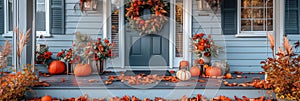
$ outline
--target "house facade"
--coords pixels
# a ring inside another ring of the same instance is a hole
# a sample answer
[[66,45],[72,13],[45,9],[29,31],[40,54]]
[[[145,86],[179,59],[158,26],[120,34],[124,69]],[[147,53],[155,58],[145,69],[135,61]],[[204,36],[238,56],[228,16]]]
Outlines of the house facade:
[[[299,18],[300,1],[296,0],[164,0],[169,2],[168,5],[168,21],[157,35],[148,35],[142,36],[130,28],[125,15],[126,4],[130,1],[124,0],[97,0],[92,4],[84,6],[93,6],[82,13],[78,4],[78,0],[36,0],[35,27],[37,37],[42,35],[46,38],[36,38],[36,44],[47,44],[55,55],[62,49],[66,49],[71,48],[75,38],[74,33],[79,32],[90,35],[93,39],[100,38],[106,38],[115,43],[116,45],[114,49],[115,58],[108,60],[106,67],[120,69],[125,68],[134,68],[141,69],[148,66],[157,66],[158,69],[172,69],[178,67],[179,60],[188,60],[191,62],[195,58],[191,52],[190,39],[194,34],[204,32],[202,33],[211,34],[216,43],[224,47],[224,53],[212,60],[226,60],[229,64],[232,71],[257,72],[262,71],[259,62],[272,55],[266,36],[267,31],[273,33],[276,37],[276,45],[280,46],[284,35],[287,35],[292,42],[300,39]],[[28,2],[15,0],[2,0],[0,3],[0,33],[2,36],[0,40],[2,46],[7,39],[13,41],[13,27],[17,26],[24,31],[29,28],[27,15],[33,12],[28,9],[22,9],[28,7]]]

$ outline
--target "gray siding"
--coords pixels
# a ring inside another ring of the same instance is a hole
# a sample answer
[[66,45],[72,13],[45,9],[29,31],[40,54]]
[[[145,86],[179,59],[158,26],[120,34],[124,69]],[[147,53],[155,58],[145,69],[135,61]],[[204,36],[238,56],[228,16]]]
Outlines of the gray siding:
[[78,2],[78,0],[66,0],[65,3],[65,34],[63,35],[52,35],[52,37],[46,38],[47,42],[50,47],[50,51],[54,52],[54,56],[62,49],[67,49],[72,47],[72,43],[74,39],[75,40],[74,32],[80,32],[84,34],[90,34],[92,38],[95,38],[102,37],[102,17],[103,19],[102,12],[102,8],[103,8],[102,4],[102,0],[98,0],[97,10],[93,11],[88,11],[84,13],[82,13],[78,8],[76,11],[73,9],[75,4],[79,3]]

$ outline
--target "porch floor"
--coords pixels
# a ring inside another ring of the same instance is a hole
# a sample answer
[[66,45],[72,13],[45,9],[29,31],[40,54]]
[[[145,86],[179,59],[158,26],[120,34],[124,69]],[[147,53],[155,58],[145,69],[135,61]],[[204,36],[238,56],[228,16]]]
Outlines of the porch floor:
[[[40,77],[41,82],[42,81],[47,81],[52,86],[48,87],[36,87],[33,89],[55,89],[59,88],[70,89],[83,88],[90,89],[88,88],[107,89],[137,89],[141,88],[154,89],[171,89],[176,88],[189,89],[187,88],[194,89],[256,89],[258,88],[251,87],[247,87],[237,86],[233,87],[225,86],[223,82],[225,82],[222,80],[225,80],[230,83],[240,83],[251,82],[254,78],[257,79],[264,79],[264,75],[260,74],[247,74],[247,73],[242,75],[242,78],[226,79],[201,78],[192,77],[190,80],[186,81],[181,81],[177,83],[173,83],[168,81],[161,81],[155,84],[143,85],[130,85],[126,83],[122,83],[121,81],[115,81],[111,84],[109,85],[105,85],[103,81],[107,80],[109,75],[117,75],[121,73],[106,73],[102,75],[99,75],[101,76],[95,74],[87,77],[76,77],[73,75],[53,75],[49,77]],[[206,82],[198,82],[196,81],[200,79],[201,79],[205,81]],[[93,80],[96,82],[89,82],[89,80]],[[233,77],[236,77],[236,75],[232,73]]]

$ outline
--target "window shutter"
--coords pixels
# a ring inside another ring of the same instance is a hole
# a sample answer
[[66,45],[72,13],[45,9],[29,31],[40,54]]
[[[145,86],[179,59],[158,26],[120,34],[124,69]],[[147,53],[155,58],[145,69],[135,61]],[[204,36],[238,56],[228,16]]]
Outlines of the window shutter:
[[221,13],[222,25],[222,30],[224,35],[232,35],[237,34],[237,0],[222,0],[221,11],[222,15]]
[[285,34],[299,34],[299,0],[286,0],[285,3]]
[[50,26],[50,30],[51,34],[63,34],[65,33],[64,28],[65,30],[65,19],[64,21],[65,17],[65,6],[64,8],[65,4],[64,5],[65,1],[66,0],[51,0],[51,11],[50,22],[51,22]]
[[3,34],[4,32],[4,0],[0,0],[0,34]]

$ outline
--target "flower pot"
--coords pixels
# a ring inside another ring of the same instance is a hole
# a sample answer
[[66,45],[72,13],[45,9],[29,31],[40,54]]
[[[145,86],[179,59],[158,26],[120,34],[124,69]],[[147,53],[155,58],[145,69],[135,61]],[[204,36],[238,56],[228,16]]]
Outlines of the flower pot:
[[103,74],[104,70],[105,61],[98,61],[100,60],[96,61],[96,67],[99,75]]
[[207,64],[211,63],[211,57],[208,57],[203,54],[206,52],[202,52],[202,56],[199,58],[203,60],[205,64]]
[[48,69],[48,65],[44,64],[35,64],[35,68],[36,68],[38,72],[45,73],[49,73]]
[[66,63],[66,74],[69,75],[74,73],[74,65],[73,65],[70,63]]

